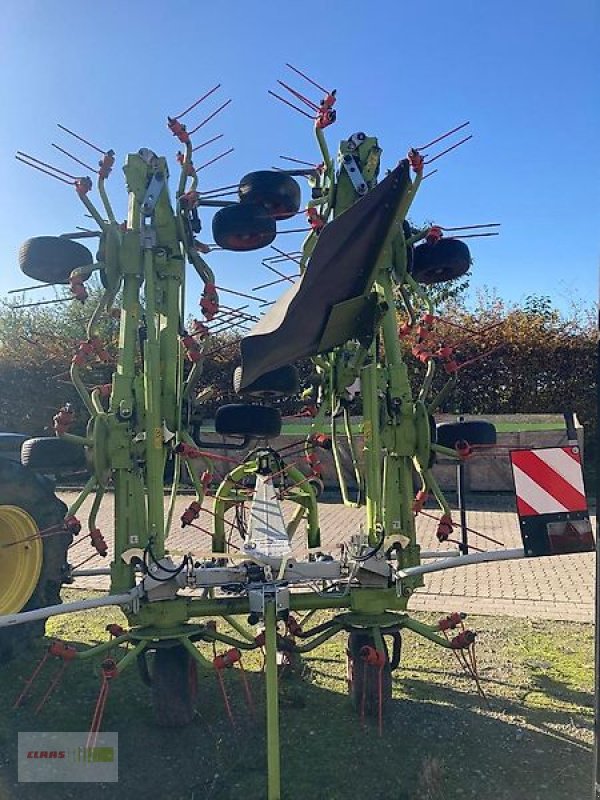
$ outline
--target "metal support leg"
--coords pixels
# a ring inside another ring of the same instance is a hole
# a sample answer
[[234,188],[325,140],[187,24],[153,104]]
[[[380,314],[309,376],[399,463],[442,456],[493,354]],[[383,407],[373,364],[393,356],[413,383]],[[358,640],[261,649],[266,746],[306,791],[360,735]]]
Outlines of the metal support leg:
[[[468,531],[466,521],[465,481],[465,477],[466,479],[464,462],[461,458],[457,466],[457,473],[456,477],[457,485],[457,495],[460,518],[461,538],[461,543],[460,548],[462,555],[467,555],[469,551],[468,542]],[[464,417],[459,415],[458,422],[460,423],[464,422]]]
[[468,532],[466,522],[465,486],[465,467],[462,461],[457,466],[457,476],[456,474],[458,506],[460,518],[461,540],[460,550],[463,555],[467,555],[469,551],[468,542]]
[[276,603],[275,598],[265,598],[265,643],[266,655],[265,659],[266,685],[267,737],[268,796],[268,800],[280,800],[280,757],[279,734],[279,708],[278,685],[276,627]]

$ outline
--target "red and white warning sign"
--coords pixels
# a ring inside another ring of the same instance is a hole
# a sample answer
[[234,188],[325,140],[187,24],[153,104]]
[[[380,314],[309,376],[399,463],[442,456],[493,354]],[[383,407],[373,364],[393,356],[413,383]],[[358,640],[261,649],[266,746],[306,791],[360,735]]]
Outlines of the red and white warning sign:
[[579,447],[571,446],[510,451],[510,457],[515,485],[518,516],[526,555],[531,556],[561,554],[579,552],[589,552],[595,548],[585,492]]
[[519,516],[528,516],[568,512],[587,511],[587,503],[585,495],[579,448],[575,446],[558,447],[511,451],[510,456],[513,469]]

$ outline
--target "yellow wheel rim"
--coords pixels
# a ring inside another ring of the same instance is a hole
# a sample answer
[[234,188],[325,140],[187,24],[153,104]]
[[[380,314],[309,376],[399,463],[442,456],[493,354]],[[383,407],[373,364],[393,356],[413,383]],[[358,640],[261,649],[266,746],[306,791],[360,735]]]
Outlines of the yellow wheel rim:
[[35,591],[41,572],[43,561],[43,542],[36,523],[28,513],[16,506],[2,505],[0,509],[0,614],[16,613],[24,607]]

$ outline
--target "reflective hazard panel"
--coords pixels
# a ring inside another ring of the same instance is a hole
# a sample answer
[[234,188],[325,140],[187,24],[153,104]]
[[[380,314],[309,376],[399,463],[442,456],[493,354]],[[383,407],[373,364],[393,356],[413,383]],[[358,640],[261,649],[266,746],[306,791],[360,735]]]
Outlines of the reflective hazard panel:
[[515,485],[517,508],[525,552],[529,556],[549,555],[593,551],[595,547],[585,494],[579,447],[570,445],[563,447],[542,448],[510,451],[510,457]]

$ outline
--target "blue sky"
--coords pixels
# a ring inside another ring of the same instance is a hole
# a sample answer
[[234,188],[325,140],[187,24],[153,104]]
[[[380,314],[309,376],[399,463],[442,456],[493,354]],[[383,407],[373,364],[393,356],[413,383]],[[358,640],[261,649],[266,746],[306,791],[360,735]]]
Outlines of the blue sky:
[[[0,35],[0,97],[3,121],[0,131],[0,173],[1,247],[0,294],[28,283],[17,269],[17,248],[28,236],[59,233],[87,223],[72,189],[14,161],[18,148],[71,172],[70,162],[50,147],[53,141],[93,164],[96,155],[55,128],[59,121],[102,146],[115,148],[119,165],[127,153],[145,145],[172,159],[178,147],[165,126],[166,115],[178,113],[219,81],[223,88],[188,118],[191,126],[231,96],[233,104],[202,130],[202,140],[223,132],[224,139],[201,152],[203,161],[232,146],[236,152],[204,172],[203,189],[235,183],[245,172],[277,165],[280,153],[310,160],[318,156],[309,121],[275,101],[266,93],[280,77],[318,100],[318,94],[284,68],[287,60],[338,92],[338,122],[327,130],[331,148],[358,129],[379,136],[385,167],[393,166],[409,149],[469,119],[475,139],[438,162],[439,172],[425,183],[411,214],[414,221],[432,220],[444,225],[502,222],[501,237],[468,240],[475,260],[471,287],[494,287],[507,300],[518,301],[533,293],[548,294],[564,309],[573,294],[590,301],[597,296],[598,258],[599,163],[598,12],[594,0],[530,0],[526,2],[429,2],[421,6],[399,0],[370,5],[356,0],[309,4],[266,1],[173,4],[154,0],[122,2],[81,0],[5,0]],[[209,259],[220,284],[244,290],[270,279],[259,263],[266,250],[252,255],[213,253]],[[122,173],[116,169],[108,184],[117,209],[125,216],[126,202]],[[293,249],[302,239],[292,235],[279,237],[276,246]],[[194,312],[199,282],[189,277],[190,312]],[[205,239],[211,239],[209,213],[204,218]]]

